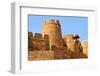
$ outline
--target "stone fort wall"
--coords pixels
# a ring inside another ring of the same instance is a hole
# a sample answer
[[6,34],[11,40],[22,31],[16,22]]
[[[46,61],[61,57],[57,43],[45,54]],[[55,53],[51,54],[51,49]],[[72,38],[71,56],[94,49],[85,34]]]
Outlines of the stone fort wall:
[[29,32],[28,45],[30,47],[28,47],[30,51],[39,50],[37,51],[42,50],[40,51],[45,50],[50,50],[49,43],[49,37],[46,35],[42,36],[42,34],[40,33],[35,33],[34,37],[32,33],[33,32]]
[[81,40],[82,47],[83,45],[83,49],[84,55],[85,53],[88,57],[88,50],[87,52],[88,48],[88,41],[86,40],[82,41]]
[[86,42],[80,42],[82,41],[73,39],[74,35],[75,34],[71,34],[65,35],[62,37],[62,33],[61,26],[59,20],[55,20],[51,19],[52,20],[46,20],[43,25],[42,29],[42,33],[35,33],[33,36],[32,32],[29,32],[28,35],[28,59],[31,60],[39,60],[54,59],[67,59],[82,58],[87,58],[88,56],[87,51],[88,51],[87,47],[88,49],[87,45],[88,47],[87,43],[89,42],[84,41]]

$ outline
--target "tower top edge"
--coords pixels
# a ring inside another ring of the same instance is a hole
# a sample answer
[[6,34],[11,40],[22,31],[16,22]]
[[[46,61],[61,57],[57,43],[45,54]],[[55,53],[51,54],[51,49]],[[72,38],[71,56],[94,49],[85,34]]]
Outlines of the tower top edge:
[[43,24],[52,24],[50,23],[54,24],[52,23],[56,24],[60,24],[59,20],[55,19],[49,19],[45,20],[45,23]]

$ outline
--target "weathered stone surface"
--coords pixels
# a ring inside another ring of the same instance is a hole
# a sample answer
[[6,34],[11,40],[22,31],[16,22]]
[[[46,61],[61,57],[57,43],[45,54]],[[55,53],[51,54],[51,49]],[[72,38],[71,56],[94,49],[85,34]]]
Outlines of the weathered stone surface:
[[28,38],[34,37],[33,36],[32,32],[28,32]]
[[34,50],[34,48],[32,40],[33,35],[32,32],[28,32],[28,51],[30,51]]
[[81,44],[82,43],[78,40],[76,40],[74,46],[74,50],[76,50],[72,53],[74,53],[74,58],[80,58],[80,54],[83,50]]
[[81,41],[81,43],[83,47],[83,53],[87,55],[88,57],[88,41],[84,40],[86,41]]
[[66,35],[64,36],[64,40],[65,40],[67,45],[69,49],[72,53],[70,54],[71,56],[71,58],[82,58],[86,57],[84,58],[88,57],[83,53],[83,47],[80,41],[76,39],[74,39],[74,35],[72,34],[68,34],[70,35]]
[[36,34],[32,37],[34,38],[29,38],[28,42],[28,46],[29,50],[34,51],[35,50],[39,51],[40,50],[49,50],[50,49],[49,44],[49,37],[47,36],[42,37],[42,34],[38,33],[34,33]]
[[42,34],[45,35],[45,34],[49,36],[50,46],[51,47],[53,45],[57,47],[64,45],[63,44],[62,34],[61,31],[60,22],[57,20],[46,20],[42,28]]
[[82,58],[86,58],[88,57],[87,53],[88,55],[88,42],[84,41],[86,42],[80,42],[79,38],[81,38],[77,35],[72,34],[64,35],[64,37],[62,37],[61,28],[61,26],[59,20],[46,20],[44,24],[43,23],[42,33],[35,33],[33,37],[32,31],[31,33],[30,31],[28,34],[28,60],[40,60],[55,59],[71,59]]
[[42,38],[42,34],[40,33],[35,33],[34,38],[39,39],[37,38]]
[[28,59],[29,61],[36,60],[49,60],[54,59],[54,51],[45,50],[39,51],[35,50],[37,51],[29,51],[28,54]]
[[66,44],[70,50],[74,52],[75,51],[74,47],[75,41],[73,38],[74,35],[72,34],[67,34],[69,35],[64,35],[64,37],[63,37],[66,43]]

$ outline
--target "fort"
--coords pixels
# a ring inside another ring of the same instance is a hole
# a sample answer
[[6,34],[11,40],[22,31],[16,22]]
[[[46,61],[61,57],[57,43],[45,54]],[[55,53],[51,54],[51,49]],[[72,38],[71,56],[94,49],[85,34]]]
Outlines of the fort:
[[88,42],[86,41],[80,41],[79,38],[81,38],[77,35],[71,34],[69,34],[62,36],[62,32],[61,25],[59,20],[52,19],[50,20],[46,20],[43,25],[42,28],[42,32],[40,33],[35,33],[34,36],[32,32],[28,32],[28,59],[29,61],[34,60],[46,60],[50,59],[48,60],[57,59],[70,59],[83,58],[87,58],[88,56]]

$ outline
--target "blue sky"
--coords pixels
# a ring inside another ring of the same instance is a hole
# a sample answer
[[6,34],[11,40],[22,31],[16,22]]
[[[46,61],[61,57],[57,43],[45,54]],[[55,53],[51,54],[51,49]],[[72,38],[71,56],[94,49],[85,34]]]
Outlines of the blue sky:
[[62,35],[71,34],[78,34],[80,36],[80,40],[87,40],[88,38],[88,17],[84,17],[74,16],[52,16],[48,15],[50,16],[40,15],[29,15],[28,18],[28,31],[31,32],[36,33],[40,33],[42,30],[42,26],[46,19],[58,19],[60,22],[62,31]]

